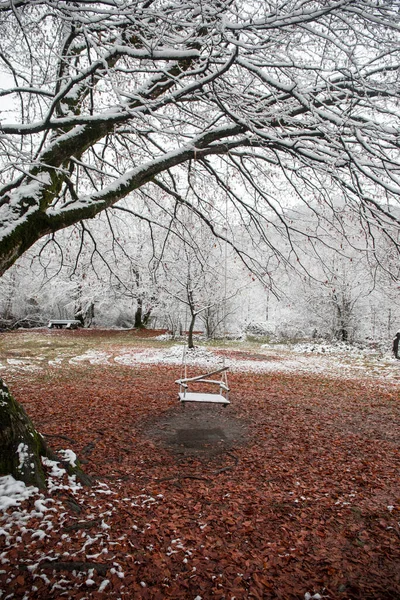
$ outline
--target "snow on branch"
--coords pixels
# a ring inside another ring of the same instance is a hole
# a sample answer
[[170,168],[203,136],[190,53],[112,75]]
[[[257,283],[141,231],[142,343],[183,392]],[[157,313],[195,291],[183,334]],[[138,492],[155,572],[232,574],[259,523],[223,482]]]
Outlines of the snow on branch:
[[[276,9],[272,4],[255,1],[222,2],[189,0],[184,3],[124,1],[75,2],[14,0],[0,2],[2,18],[0,52],[4,84],[0,95],[6,104],[0,127],[0,206],[2,222],[0,233],[0,273],[6,269],[40,237],[92,217],[125,198],[134,212],[135,192],[164,174],[177,198],[186,195],[177,169],[188,163],[204,168],[208,159],[211,173],[217,173],[223,155],[235,174],[232,180],[221,173],[209,180],[233,200],[237,222],[253,225],[265,242],[264,213],[274,208],[282,221],[287,218],[281,207],[295,200],[319,208],[327,195],[339,195],[360,220],[381,214],[386,218],[375,222],[380,229],[398,209],[400,164],[398,99],[399,81],[399,16],[397,0],[376,3],[365,0],[294,0]],[[200,198],[208,190],[190,181],[186,188]],[[287,182],[295,198],[283,199]],[[291,228],[282,226],[283,235]]]

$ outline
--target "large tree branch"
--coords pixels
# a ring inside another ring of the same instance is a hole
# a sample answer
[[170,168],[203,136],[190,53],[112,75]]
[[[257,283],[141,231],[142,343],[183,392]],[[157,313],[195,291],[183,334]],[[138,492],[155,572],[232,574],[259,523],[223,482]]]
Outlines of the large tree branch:
[[[69,4],[50,0],[34,4],[50,8],[45,17],[65,20],[68,6],[75,16],[65,21],[63,55],[59,58],[55,91],[50,107],[44,103],[33,80],[20,88],[34,91],[30,95],[48,109],[43,119],[3,126],[3,139],[19,137],[35,148],[36,134],[45,133],[31,159],[14,165],[23,175],[5,185],[0,201],[2,222],[1,233],[2,269],[6,268],[41,236],[98,214],[164,172],[193,159],[225,154],[246,147],[248,155],[287,170],[306,167],[317,173],[351,173],[356,170],[387,193],[397,195],[398,142],[395,103],[398,93],[394,86],[396,53],[392,42],[397,28],[381,21],[389,13],[365,0],[358,0],[357,6],[368,12],[370,25],[377,18],[384,45],[350,56],[342,39],[343,23],[349,22],[349,38],[357,48],[363,48],[364,34],[360,13],[354,16],[354,3],[348,0],[308,3],[299,0],[277,12],[266,9],[265,16],[241,19],[233,2],[208,7],[204,12],[194,5],[164,7],[164,13],[156,12],[157,2],[137,4],[141,16],[128,17],[129,3],[116,6],[111,2]],[[29,3],[0,1],[0,11],[21,9],[21,17],[40,14],[28,8]],[[317,55],[311,70],[305,45],[309,42]],[[253,186],[254,194],[266,198],[258,180]],[[73,114],[55,110],[64,100]],[[274,36],[279,36],[286,48],[285,57]],[[247,187],[251,186],[252,175],[244,170]],[[107,91],[105,103],[101,98],[103,80]],[[333,65],[332,50],[340,52]],[[271,150],[287,161],[276,160]],[[84,52],[83,36],[89,45]],[[78,170],[85,175],[82,184]],[[7,59],[13,68],[11,54]]]
[[104,188],[93,194],[81,198],[77,201],[72,200],[59,209],[48,207],[52,198],[57,196],[59,190],[49,174],[41,174],[28,184],[20,187],[14,192],[9,193],[8,200],[0,209],[2,220],[0,227],[0,255],[2,259],[0,263],[0,273],[4,272],[9,266],[42,236],[66,227],[85,219],[92,218],[153,179],[158,174],[192,159],[197,159],[210,155],[226,154],[232,149],[252,145],[252,140],[246,136],[223,142],[224,138],[238,136],[244,129],[235,125],[208,132],[197,138],[194,143],[159,157],[134,169]]

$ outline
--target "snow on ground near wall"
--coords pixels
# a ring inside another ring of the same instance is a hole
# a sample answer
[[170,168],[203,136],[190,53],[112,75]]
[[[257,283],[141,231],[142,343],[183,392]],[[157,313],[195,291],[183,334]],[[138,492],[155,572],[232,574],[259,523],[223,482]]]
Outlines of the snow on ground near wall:
[[[176,345],[166,349],[149,349],[140,353],[133,352],[128,349],[121,355],[115,357],[114,361],[120,364],[128,365],[141,364],[158,364],[179,365],[183,363],[184,346],[180,345]],[[214,369],[220,359],[211,351],[202,347],[197,347],[192,350],[187,350],[186,355],[186,360],[187,364]]]

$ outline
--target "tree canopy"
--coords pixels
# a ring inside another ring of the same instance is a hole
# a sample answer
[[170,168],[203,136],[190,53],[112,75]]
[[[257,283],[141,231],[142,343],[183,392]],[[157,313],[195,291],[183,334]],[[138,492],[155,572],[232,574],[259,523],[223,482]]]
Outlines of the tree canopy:
[[[283,198],[288,194],[312,205],[320,223],[313,234],[306,230],[306,237],[323,237],[323,220],[342,231],[343,222],[332,200],[339,193],[369,235],[377,228],[386,233],[397,248],[393,227],[399,224],[395,207],[399,192],[399,5],[395,0],[212,0],[179,2],[172,0],[101,0],[97,2],[54,0],[1,0],[0,5],[0,56],[2,109],[0,147],[0,274],[41,237],[92,217],[126,199],[125,209],[135,213],[138,196],[150,181],[178,205],[196,203],[195,209],[219,237],[227,234],[211,217],[212,199],[203,193],[206,187],[217,185],[234,205],[234,213],[246,227],[252,225],[263,242],[269,243],[267,211],[274,216],[273,225],[291,241],[292,227],[283,210]],[[178,170],[185,162],[190,164],[186,185],[193,196],[184,193]]]

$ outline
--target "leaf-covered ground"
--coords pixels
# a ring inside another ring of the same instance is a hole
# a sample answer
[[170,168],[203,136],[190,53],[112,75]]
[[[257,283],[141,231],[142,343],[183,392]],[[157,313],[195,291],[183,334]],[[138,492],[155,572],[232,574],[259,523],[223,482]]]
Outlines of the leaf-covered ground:
[[[0,371],[54,449],[71,449],[85,462],[84,469],[96,479],[93,488],[82,488],[59,476],[54,464],[48,466],[53,482],[48,496],[37,494],[6,510],[0,521],[0,597],[26,599],[96,598],[203,599],[214,598],[349,599],[400,599],[400,491],[399,486],[400,386],[365,377],[343,379],[315,373],[241,371],[230,373],[231,401],[230,407],[178,405],[175,381],[180,375],[179,365],[77,360],[59,361],[49,354],[37,369],[16,369],[12,361]],[[209,442],[191,445],[186,432],[208,429],[217,433]],[[2,348],[7,355],[25,361],[45,351],[41,349],[14,351]],[[75,336],[68,332],[56,332],[73,355]],[[261,362],[259,352],[240,350],[241,358]],[[114,335],[105,353],[115,352],[120,342]],[[144,347],[134,341],[129,352],[142,352]],[[282,358],[271,353],[264,361],[278,362]],[[91,338],[92,352],[98,342]]]

